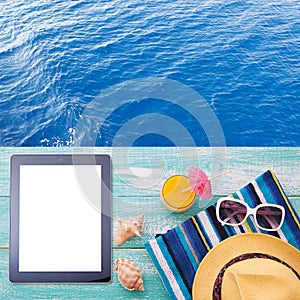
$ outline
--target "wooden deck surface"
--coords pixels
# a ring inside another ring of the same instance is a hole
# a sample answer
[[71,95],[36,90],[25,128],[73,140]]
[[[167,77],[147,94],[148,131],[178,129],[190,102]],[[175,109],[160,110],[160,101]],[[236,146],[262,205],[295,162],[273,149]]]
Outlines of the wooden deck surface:
[[[164,299],[168,299],[169,297],[143,246],[146,241],[159,233],[175,226],[215,201],[219,197],[237,190],[268,169],[272,169],[278,178],[296,210],[300,214],[300,148],[255,148],[251,147],[235,148],[97,148],[82,148],[78,149],[68,148],[0,148],[0,299]],[[123,217],[134,216],[141,213],[145,213],[144,232],[142,238],[133,238],[121,246],[113,245],[113,260],[119,257],[123,257],[133,260],[142,269],[145,286],[145,292],[130,292],[121,287],[114,271],[112,282],[108,284],[32,284],[28,285],[10,283],[8,277],[9,233],[9,160],[11,155],[17,153],[38,154],[55,153],[94,153],[111,154],[113,163],[113,233],[117,231],[117,216]],[[161,205],[159,196],[162,183],[170,176],[176,174],[187,174],[190,165],[195,165],[206,171],[209,176],[215,174],[221,170],[230,169],[234,172],[212,182],[212,186],[214,198],[210,202],[196,201],[192,208],[186,212],[177,214],[169,212]]]

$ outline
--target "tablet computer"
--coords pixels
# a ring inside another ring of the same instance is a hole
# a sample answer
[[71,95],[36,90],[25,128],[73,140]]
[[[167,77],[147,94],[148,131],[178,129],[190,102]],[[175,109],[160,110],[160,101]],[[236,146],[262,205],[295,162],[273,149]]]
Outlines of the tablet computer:
[[108,282],[111,278],[111,158],[107,155],[84,155],[12,155],[11,160],[11,182],[10,241],[9,276],[11,282],[45,282],[49,283],[72,282]]

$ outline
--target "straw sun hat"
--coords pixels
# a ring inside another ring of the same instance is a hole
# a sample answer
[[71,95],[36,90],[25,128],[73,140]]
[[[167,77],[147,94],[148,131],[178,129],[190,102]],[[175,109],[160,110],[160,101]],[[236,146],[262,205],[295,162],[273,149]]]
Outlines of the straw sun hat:
[[195,277],[193,285],[193,299],[200,300],[215,300],[219,299],[226,300],[281,300],[300,299],[300,252],[288,243],[269,235],[254,233],[244,233],[228,238],[213,248],[204,258],[200,264]]

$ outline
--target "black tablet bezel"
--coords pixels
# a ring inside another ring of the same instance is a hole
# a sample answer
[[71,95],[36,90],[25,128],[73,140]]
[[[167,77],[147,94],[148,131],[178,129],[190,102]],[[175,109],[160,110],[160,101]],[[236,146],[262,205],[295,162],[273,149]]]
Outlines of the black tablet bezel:
[[[83,283],[102,282],[109,282],[111,279],[112,250],[111,239],[111,159],[109,155],[104,155],[98,154],[92,155],[70,154],[59,155],[55,154],[45,155],[26,155],[15,155],[11,156],[10,173],[10,238],[9,273],[10,282],[19,283],[72,283],[79,282]],[[101,244],[102,249],[101,258],[102,272],[19,272],[19,205],[20,165],[101,165],[101,218],[102,225]]]

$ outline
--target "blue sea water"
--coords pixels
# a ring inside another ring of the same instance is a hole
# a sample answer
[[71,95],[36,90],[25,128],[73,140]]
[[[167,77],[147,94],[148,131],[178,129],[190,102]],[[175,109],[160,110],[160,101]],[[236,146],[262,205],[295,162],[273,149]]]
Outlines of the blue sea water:
[[[194,90],[202,96],[219,120],[228,146],[300,146],[300,2],[293,0],[266,1],[262,0],[237,1],[147,0],[78,1],[60,0],[1,0],[0,8],[0,146],[72,146],[77,137],[76,127],[87,106],[106,90],[129,80],[152,77],[173,80]],[[195,143],[199,146],[211,144],[205,132],[190,114],[171,101],[167,102],[162,99],[134,99],[128,104],[120,103],[116,110],[108,116],[105,102],[98,116],[105,119],[104,132],[100,131],[95,145],[111,146],[120,129],[133,118],[140,115],[144,117],[131,126],[131,130],[137,129],[153,117],[153,113],[163,114],[174,120],[180,121],[191,134]],[[174,141],[157,132],[140,135],[134,142],[132,146],[181,145],[180,136]],[[187,103],[195,109],[201,110],[201,104]],[[165,126],[176,132],[176,127],[169,125],[166,120]],[[125,130],[124,136],[120,145],[127,145]]]

